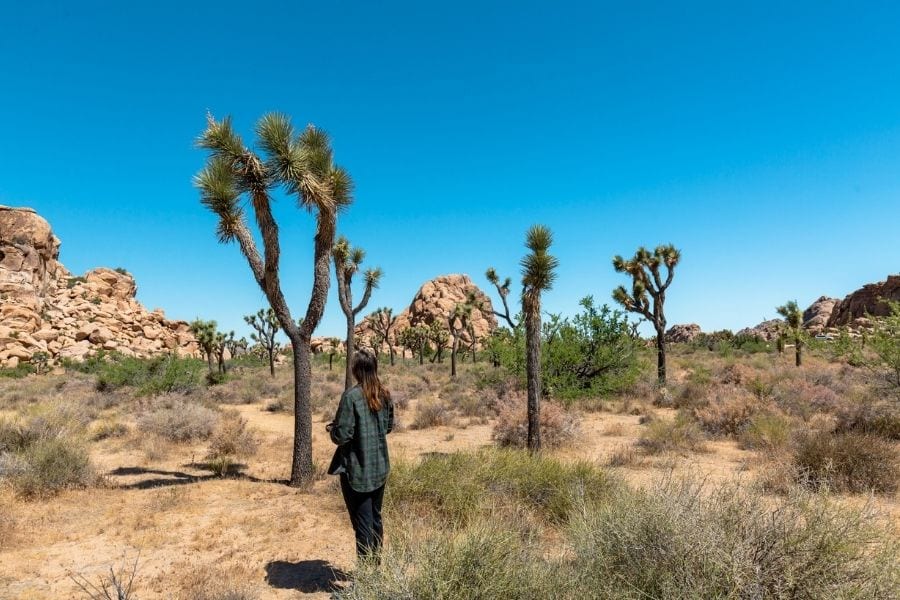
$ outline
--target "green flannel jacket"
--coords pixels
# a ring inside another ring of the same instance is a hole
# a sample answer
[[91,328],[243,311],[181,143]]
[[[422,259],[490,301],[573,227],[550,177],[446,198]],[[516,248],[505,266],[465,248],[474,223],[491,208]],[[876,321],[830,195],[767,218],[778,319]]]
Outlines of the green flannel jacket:
[[390,467],[386,435],[392,431],[394,424],[394,409],[391,402],[386,402],[380,411],[374,412],[370,410],[360,386],[355,386],[342,395],[330,432],[331,439],[338,446],[328,472],[332,474],[346,473],[351,487],[358,492],[369,492],[382,486],[386,481]]

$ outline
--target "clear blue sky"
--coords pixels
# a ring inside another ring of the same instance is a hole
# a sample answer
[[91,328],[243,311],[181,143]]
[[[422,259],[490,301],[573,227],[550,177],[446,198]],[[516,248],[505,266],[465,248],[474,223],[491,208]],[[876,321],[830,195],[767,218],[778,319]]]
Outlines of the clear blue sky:
[[[140,300],[174,318],[214,317],[223,327],[246,331],[241,318],[265,303],[236,247],[216,244],[213,216],[204,211],[190,180],[205,158],[193,145],[207,111],[232,117],[245,133],[266,110],[289,112],[298,125],[312,122],[333,134],[337,160],[353,174],[356,200],[338,228],[370,253],[368,263],[385,269],[383,285],[369,305],[404,308],[421,282],[440,274],[464,271],[483,287],[485,266],[517,277],[525,229],[538,221],[552,227],[561,264],[556,288],[545,296],[546,310],[571,314],[586,293],[607,302],[612,288],[625,280],[609,266],[614,253],[629,254],[640,244],[675,243],[684,257],[668,297],[669,323],[698,322],[704,329],[739,328],[774,316],[774,306],[792,298],[805,306],[821,294],[840,296],[900,269],[900,7],[896,3],[826,2],[681,3],[287,2],[2,2],[0,6],[0,203],[32,206],[48,219],[63,242],[61,259],[75,273],[97,266],[124,266],[136,275]],[[295,314],[305,311],[311,276],[313,219],[283,197],[275,209],[283,231],[283,280]],[[319,334],[340,334],[343,320],[333,292]]]

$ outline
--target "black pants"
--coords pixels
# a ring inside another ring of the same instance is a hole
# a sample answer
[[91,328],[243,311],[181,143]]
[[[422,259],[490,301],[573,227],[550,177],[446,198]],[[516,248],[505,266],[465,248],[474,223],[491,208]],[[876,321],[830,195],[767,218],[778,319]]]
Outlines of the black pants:
[[382,547],[383,533],[383,527],[381,514],[384,491],[384,485],[370,492],[358,492],[351,487],[346,474],[341,474],[340,478],[342,494],[346,505],[355,534],[357,553],[359,557],[366,557],[376,553]]

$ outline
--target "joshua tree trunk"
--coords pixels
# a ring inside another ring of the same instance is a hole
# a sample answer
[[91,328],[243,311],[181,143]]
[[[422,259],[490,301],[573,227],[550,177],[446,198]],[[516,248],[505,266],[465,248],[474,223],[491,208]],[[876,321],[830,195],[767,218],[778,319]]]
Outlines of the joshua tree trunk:
[[353,314],[347,317],[347,329],[345,345],[347,358],[345,368],[345,391],[353,387],[353,380],[351,368],[352,357],[355,350],[355,319]]
[[268,359],[269,363],[270,371],[270,376],[273,377],[275,376],[274,353],[274,348],[269,347],[271,348],[267,348]]
[[[294,405],[295,415],[311,415],[310,395],[311,391],[311,370],[309,341],[303,339],[299,334],[290,338],[293,353],[294,385]],[[314,478],[314,472],[312,457],[311,418],[295,418],[294,443],[290,485],[297,487],[304,485],[312,485]]]
[[458,336],[454,335],[451,348],[451,377],[456,377],[457,373],[457,362],[458,340]]
[[802,363],[802,343],[801,339],[798,335],[795,339],[795,366],[800,367]]
[[657,373],[659,385],[665,385],[667,373],[666,372],[666,351],[665,334],[664,329],[657,329],[656,341],[658,358]]
[[424,364],[424,362],[425,342],[424,341],[420,342],[419,351],[419,364],[422,365]]
[[329,371],[333,370],[333,362],[334,354],[329,354]]
[[541,325],[540,310],[537,306],[534,310],[528,311],[525,316],[526,336],[527,409],[528,427],[527,448],[533,452],[541,449],[540,420],[541,381],[540,376],[541,350]]

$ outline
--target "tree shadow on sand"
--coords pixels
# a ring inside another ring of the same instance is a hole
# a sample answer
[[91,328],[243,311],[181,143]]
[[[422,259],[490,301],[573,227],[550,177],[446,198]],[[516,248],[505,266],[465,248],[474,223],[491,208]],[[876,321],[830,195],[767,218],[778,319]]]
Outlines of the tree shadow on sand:
[[332,592],[341,588],[336,584],[349,581],[349,575],[342,570],[333,566],[327,561],[317,559],[296,562],[278,561],[269,562],[266,566],[266,581],[271,588],[297,590],[304,593]]
[[[189,484],[216,479],[236,479],[255,482],[282,483],[287,484],[287,481],[273,480],[263,480],[241,472],[245,465],[236,464],[224,475],[214,473],[198,475],[186,472],[138,467],[120,467],[108,472],[107,476],[113,477],[152,475],[156,477],[125,484],[120,484],[116,487],[122,489],[150,489],[154,488]],[[212,465],[191,463],[183,466],[189,468],[207,470],[213,470]]]

